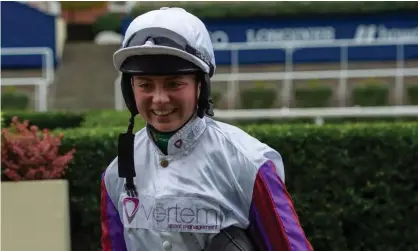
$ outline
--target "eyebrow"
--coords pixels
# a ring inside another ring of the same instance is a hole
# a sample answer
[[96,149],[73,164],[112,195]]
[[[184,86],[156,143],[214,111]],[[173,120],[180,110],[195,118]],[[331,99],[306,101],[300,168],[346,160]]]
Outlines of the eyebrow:
[[[180,80],[185,79],[181,76],[168,76],[170,77],[165,77],[164,80],[176,80],[176,79]],[[140,76],[136,76],[134,77],[138,80],[147,81],[151,81],[154,79],[147,77]]]

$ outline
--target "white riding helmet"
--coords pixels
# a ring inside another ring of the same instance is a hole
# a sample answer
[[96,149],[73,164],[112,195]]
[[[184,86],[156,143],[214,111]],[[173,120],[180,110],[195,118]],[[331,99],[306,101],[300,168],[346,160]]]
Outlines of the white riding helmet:
[[202,71],[208,74],[211,78],[215,72],[216,64],[212,42],[209,33],[204,24],[200,19],[181,8],[173,8],[163,7],[163,8],[145,13],[135,18],[130,24],[127,29],[120,49],[114,53],[113,59],[115,68],[120,71],[124,61],[129,57],[133,56],[150,55],[170,55],[179,57],[192,63],[199,67]]

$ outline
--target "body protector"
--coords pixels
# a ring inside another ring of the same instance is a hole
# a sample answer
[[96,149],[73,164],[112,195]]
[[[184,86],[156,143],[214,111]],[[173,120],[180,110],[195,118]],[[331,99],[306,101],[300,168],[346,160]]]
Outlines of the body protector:
[[292,200],[284,184],[285,178],[283,161],[280,153],[237,127],[217,121],[207,116],[203,118],[195,117],[172,136],[169,141],[167,154],[162,153],[155,145],[148,129],[144,128],[135,133],[135,170],[139,174],[135,179],[139,194],[135,198],[126,194],[124,180],[118,176],[118,156],[110,163],[102,177],[101,194],[101,207],[102,243],[103,251],[138,251],[142,250],[163,251],[263,251],[272,250],[277,251],[288,250],[309,251],[313,250],[306,237],[297,216]]

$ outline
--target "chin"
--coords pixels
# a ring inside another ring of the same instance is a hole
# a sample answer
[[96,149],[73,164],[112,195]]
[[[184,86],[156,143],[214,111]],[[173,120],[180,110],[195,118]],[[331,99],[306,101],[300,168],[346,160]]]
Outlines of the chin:
[[156,123],[152,126],[159,131],[164,132],[169,132],[177,130],[182,125],[178,125],[178,123],[174,123],[164,124],[160,123]]

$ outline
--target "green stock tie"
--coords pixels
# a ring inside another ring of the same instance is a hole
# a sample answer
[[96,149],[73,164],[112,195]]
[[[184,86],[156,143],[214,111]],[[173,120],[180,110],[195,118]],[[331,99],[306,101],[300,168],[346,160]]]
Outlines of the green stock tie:
[[164,154],[167,154],[168,143],[170,139],[176,132],[165,133],[157,132],[153,130],[152,133],[154,140],[156,144],[159,148]]

